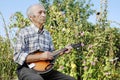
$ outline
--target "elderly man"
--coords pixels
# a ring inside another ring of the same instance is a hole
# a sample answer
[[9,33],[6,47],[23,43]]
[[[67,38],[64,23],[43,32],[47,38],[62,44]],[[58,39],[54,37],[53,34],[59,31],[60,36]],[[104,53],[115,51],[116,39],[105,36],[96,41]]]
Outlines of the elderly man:
[[[39,61],[49,60],[53,60],[54,58],[52,53],[54,50],[53,41],[52,43],[52,38],[49,32],[45,29],[44,24],[46,21],[46,12],[44,6],[40,4],[35,4],[31,6],[30,6],[27,11],[28,18],[29,18],[32,24],[29,26],[22,29],[21,30],[18,35],[15,47],[14,60],[18,65],[17,72],[19,80],[74,80],[74,78],[64,74],[58,71],[54,70],[53,69],[47,72],[42,74],[38,71],[33,69],[31,69],[35,67],[35,65],[34,64],[30,64],[28,63],[33,63]],[[38,50],[42,52],[43,53],[35,55],[33,52],[35,51]],[[71,48],[70,47],[66,47],[67,49],[66,53],[70,52]]]

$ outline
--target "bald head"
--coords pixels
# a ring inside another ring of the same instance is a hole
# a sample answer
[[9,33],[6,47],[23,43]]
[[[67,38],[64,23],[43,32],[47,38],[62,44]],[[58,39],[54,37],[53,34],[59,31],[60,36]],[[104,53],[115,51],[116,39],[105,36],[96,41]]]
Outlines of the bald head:
[[27,14],[28,18],[31,16],[35,15],[34,14],[33,12],[37,9],[35,8],[38,7],[44,8],[45,7],[41,4],[33,4],[35,5],[31,5],[27,10]]

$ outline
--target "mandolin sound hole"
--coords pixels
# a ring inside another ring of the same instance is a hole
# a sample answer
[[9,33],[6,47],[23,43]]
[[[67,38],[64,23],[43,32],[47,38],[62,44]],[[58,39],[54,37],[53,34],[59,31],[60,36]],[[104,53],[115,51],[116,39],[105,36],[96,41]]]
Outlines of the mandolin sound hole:
[[55,65],[50,63],[48,66],[46,66],[45,70],[50,70],[48,69],[52,68],[53,65]]

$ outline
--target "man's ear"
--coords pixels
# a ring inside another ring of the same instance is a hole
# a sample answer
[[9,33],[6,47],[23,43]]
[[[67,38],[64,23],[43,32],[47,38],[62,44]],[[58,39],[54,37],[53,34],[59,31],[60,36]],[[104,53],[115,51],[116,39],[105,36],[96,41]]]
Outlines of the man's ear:
[[34,15],[30,15],[29,18],[31,21],[35,16]]
[[29,18],[31,19],[32,17],[30,14]]
[[31,15],[34,17],[35,19],[35,15]]

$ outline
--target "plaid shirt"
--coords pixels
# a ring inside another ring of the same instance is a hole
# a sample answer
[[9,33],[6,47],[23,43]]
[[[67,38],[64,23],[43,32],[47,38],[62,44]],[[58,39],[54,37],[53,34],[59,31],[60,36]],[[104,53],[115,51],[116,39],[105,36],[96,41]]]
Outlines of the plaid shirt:
[[32,24],[32,25],[23,29],[22,28],[17,38],[17,40],[15,46],[14,61],[19,64],[22,65],[24,63],[25,59],[29,53],[33,52],[37,50],[44,51],[51,51],[51,53],[54,49],[53,45],[52,38],[47,30],[43,28],[43,30],[41,31],[35,26]]

